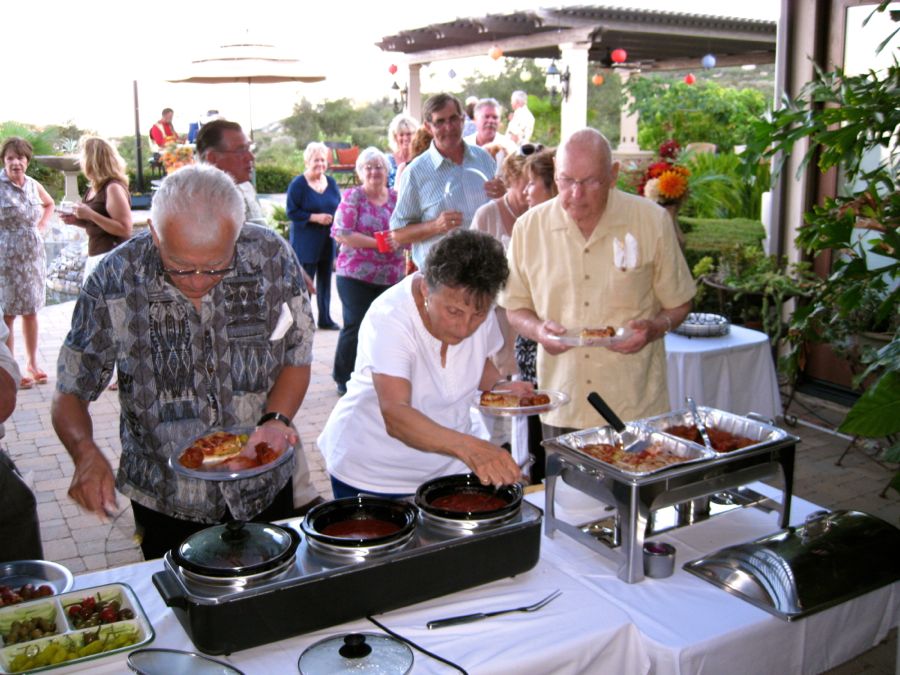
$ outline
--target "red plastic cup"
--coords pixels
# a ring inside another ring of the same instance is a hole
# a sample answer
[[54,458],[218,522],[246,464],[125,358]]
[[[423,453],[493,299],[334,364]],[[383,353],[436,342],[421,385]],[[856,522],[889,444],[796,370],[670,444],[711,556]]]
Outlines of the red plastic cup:
[[380,231],[374,233],[374,238],[375,236],[378,251],[384,253],[390,253],[392,250],[390,239],[390,231]]

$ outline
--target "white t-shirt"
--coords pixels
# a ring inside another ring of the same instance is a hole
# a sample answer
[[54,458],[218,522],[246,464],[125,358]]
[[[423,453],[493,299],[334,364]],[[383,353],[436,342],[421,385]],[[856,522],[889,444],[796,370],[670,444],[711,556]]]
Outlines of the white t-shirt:
[[403,378],[411,382],[411,405],[436,423],[462,433],[474,433],[470,411],[487,359],[501,348],[503,341],[493,310],[471,337],[447,348],[446,367],[441,366],[440,351],[441,343],[427,331],[415,305],[411,275],[379,296],[369,308],[359,330],[357,360],[346,394],[338,401],[317,441],[330,474],[351,486],[379,493],[412,494],[422,483],[437,477],[470,471],[464,463],[448,455],[414,449],[387,434],[372,379],[373,373]]

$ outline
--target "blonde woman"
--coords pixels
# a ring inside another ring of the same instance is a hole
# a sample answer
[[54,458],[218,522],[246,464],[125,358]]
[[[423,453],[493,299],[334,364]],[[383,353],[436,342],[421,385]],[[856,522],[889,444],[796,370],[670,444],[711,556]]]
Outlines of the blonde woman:
[[103,138],[91,136],[81,138],[80,163],[82,171],[89,181],[89,188],[81,203],[75,205],[73,213],[59,216],[65,223],[84,228],[88,238],[88,258],[85,265],[84,278],[88,277],[103,257],[119,244],[131,237],[133,226],[128,189],[128,179],[124,161],[114,146]]
[[413,157],[411,145],[413,137],[419,128],[418,122],[411,116],[404,114],[399,114],[393,118],[388,127],[388,141],[391,152],[388,156],[389,168],[387,179],[387,188],[394,187],[397,177],[398,167],[410,161]]

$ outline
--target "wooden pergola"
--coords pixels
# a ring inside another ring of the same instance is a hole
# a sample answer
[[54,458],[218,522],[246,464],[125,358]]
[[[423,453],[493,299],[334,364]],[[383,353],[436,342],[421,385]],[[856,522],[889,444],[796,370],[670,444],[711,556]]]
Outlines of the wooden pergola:
[[[703,55],[714,54],[718,66],[775,63],[776,23],[772,22],[701,15],[595,6],[573,6],[466,18],[402,31],[377,43],[382,50],[404,54],[408,88],[407,105],[409,113],[417,118],[421,116],[421,67],[434,62],[483,55],[496,46],[509,57],[557,59],[560,72],[569,74],[568,95],[561,103],[561,130],[563,135],[586,125],[588,72],[591,64],[617,68],[624,80],[633,72],[700,68]],[[627,152],[636,150],[637,119],[624,117],[618,150]],[[627,61],[613,65],[610,52],[620,48],[627,52]]]

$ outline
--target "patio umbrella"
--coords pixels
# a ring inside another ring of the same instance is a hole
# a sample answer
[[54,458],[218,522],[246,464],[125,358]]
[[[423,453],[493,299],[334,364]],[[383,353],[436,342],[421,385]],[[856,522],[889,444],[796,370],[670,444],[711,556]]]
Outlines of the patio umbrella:
[[315,82],[324,80],[325,76],[314,72],[297,59],[281,52],[273,45],[245,42],[241,43],[221,45],[209,55],[193,60],[183,73],[166,81],[172,82],[213,84],[246,82],[248,86],[248,102],[250,129],[250,135],[252,140],[252,118],[251,85],[291,82]]

